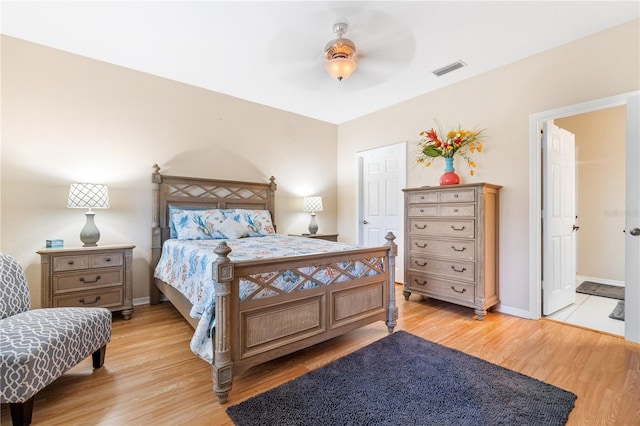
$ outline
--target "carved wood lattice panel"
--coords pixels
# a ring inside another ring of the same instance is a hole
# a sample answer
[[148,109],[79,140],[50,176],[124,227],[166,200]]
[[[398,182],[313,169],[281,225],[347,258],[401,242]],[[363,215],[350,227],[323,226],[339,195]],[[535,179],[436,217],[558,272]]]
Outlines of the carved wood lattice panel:
[[240,277],[241,295],[241,300],[245,301],[286,294],[291,292],[353,280],[365,277],[384,274],[384,265],[383,258],[373,258],[369,259],[361,259],[314,266],[308,266],[248,275]]
[[231,199],[242,200],[267,200],[268,192],[265,188],[251,188],[236,186],[226,186],[199,184],[181,184],[174,183],[165,185],[167,198],[178,197],[195,198]]

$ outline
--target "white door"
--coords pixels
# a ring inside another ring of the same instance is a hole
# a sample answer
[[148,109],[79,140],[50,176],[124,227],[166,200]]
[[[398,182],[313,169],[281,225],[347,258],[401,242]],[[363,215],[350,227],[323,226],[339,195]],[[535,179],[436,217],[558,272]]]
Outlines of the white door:
[[625,339],[633,342],[640,343],[640,171],[638,167],[640,163],[640,125],[638,121],[640,114],[640,95],[637,94],[628,98],[626,108],[626,162],[625,167],[626,179],[625,200],[626,204],[625,243]]
[[357,153],[361,162],[360,166],[359,229],[359,244],[366,246],[378,246],[386,243],[385,236],[388,232],[392,232],[396,237],[395,242],[398,246],[398,255],[396,261],[396,282],[402,282],[404,278],[403,233],[404,201],[402,189],[404,188],[406,180],[406,145],[402,143]]
[[544,123],[542,144],[543,162],[542,236],[543,242],[542,249],[543,253],[542,272],[543,305],[542,310],[544,315],[548,315],[575,302],[576,266],[576,247],[575,222],[576,218],[575,157],[575,138],[573,134],[554,125],[550,120]]

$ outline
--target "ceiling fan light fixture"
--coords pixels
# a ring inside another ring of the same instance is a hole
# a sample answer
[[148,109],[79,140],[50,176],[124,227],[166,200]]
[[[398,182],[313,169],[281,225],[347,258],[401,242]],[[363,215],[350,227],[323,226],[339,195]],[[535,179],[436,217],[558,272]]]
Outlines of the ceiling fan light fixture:
[[355,59],[356,48],[354,43],[350,40],[342,37],[346,32],[348,28],[347,23],[337,23],[332,27],[337,38],[326,44],[325,49],[325,54],[327,61],[325,64],[325,68],[331,77],[341,81],[349,77],[357,67]]

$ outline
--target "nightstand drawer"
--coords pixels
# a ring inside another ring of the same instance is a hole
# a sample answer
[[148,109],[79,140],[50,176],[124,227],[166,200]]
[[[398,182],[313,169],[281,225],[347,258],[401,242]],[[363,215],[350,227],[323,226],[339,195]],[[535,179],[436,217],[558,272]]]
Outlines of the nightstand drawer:
[[53,276],[53,289],[54,295],[65,292],[89,289],[116,286],[122,286],[124,281],[123,271],[122,268],[117,268],[113,269],[105,269],[88,272],[88,271],[64,274],[57,274]]
[[456,202],[475,202],[475,189],[459,189],[461,190],[447,191],[443,191],[439,193],[439,202],[443,203]]
[[70,255],[68,256],[54,256],[52,260],[53,272],[73,271],[74,270],[86,269],[89,268],[89,255]]
[[98,291],[89,291],[73,293],[62,296],[53,296],[53,307],[107,307],[105,308],[121,306],[124,302],[123,289],[119,287],[109,289],[102,289]]
[[90,267],[93,268],[111,267],[116,266],[123,266],[123,255],[120,251],[116,253],[111,253],[99,254],[91,255],[90,260]]

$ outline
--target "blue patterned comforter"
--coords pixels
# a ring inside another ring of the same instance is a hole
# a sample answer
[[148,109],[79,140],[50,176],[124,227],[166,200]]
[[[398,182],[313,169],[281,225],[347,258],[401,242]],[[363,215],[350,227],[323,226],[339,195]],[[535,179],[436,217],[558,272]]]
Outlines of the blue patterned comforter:
[[[233,262],[261,259],[286,257],[353,250],[359,247],[346,244],[308,238],[271,234],[266,236],[236,239],[183,240],[171,239],[164,243],[161,258],[155,270],[154,276],[172,286],[182,293],[193,305],[190,316],[200,320],[190,345],[193,352],[208,362],[213,364],[213,349],[211,336],[215,325],[214,306],[215,294],[212,276],[212,264],[218,256],[213,251],[221,241],[225,241],[232,250],[229,257]],[[376,274],[377,273],[362,262],[344,262],[338,270],[329,266],[324,267],[310,266],[299,270],[302,274],[285,271],[279,274],[272,272],[239,279],[240,299],[269,297],[288,292],[325,285],[354,277]],[[268,288],[259,285],[268,281]],[[348,275],[340,273],[343,269]]]

